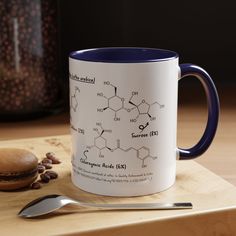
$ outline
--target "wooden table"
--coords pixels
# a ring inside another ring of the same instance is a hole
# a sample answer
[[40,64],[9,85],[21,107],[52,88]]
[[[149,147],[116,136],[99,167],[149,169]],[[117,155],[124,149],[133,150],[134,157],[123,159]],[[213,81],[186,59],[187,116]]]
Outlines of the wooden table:
[[[13,192],[0,192],[0,223],[1,235],[15,235],[19,236],[30,235],[38,236],[45,235],[100,235],[104,236],[109,235],[120,235],[124,236],[135,235],[179,235],[183,236],[192,235],[235,235],[236,229],[235,221],[236,215],[236,188],[232,185],[200,165],[193,161],[177,161],[177,176],[175,185],[163,192],[146,196],[125,198],[101,196],[85,192],[74,186],[70,179],[71,165],[70,161],[71,157],[70,152],[70,135],[62,136],[50,136],[39,138],[21,139],[1,142],[0,147],[14,147],[27,149],[31,151],[40,159],[44,157],[47,151],[52,151],[61,159],[62,163],[52,168],[59,174],[59,178],[43,185],[41,189],[37,190],[27,189],[23,191]],[[66,195],[78,200],[99,203],[122,203],[155,202],[192,202],[194,209],[157,211],[153,210],[131,211],[123,210],[123,211],[91,209],[87,208],[70,208],[69,210],[64,208],[50,215],[34,219],[23,219],[18,217],[17,214],[24,205],[36,198],[48,194],[59,194]]]
[[[97,212],[84,213],[82,216],[77,213],[73,214],[64,214],[48,219],[42,219],[26,221],[27,220],[20,221],[15,215],[18,208],[29,200],[38,195],[37,191],[30,194],[26,192],[21,193],[22,199],[15,194],[10,196],[0,192],[0,199],[10,199],[6,202],[11,210],[7,211],[7,206],[1,210],[3,205],[0,205],[1,212],[0,223],[1,232],[5,235],[11,235],[14,231],[16,235],[45,235],[66,234],[75,235],[79,234],[84,235],[141,235],[145,234],[150,235],[166,235],[175,233],[175,235],[236,235],[236,228],[235,224],[236,214],[236,188],[232,185],[236,185],[236,108],[224,106],[221,112],[220,122],[217,134],[213,143],[208,151],[196,161],[207,168],[206,169],[192,161],[181,162],[177,165],[179,173],[185,172],[191,181],[183,181],[180,173],[177,177],[177,183],[176,187],[157,196],[157,199],[175,199],[179,200],[185,196],[184,200],[186,200],[186,191],[193,195],[191,200],[197,207],[192,212],[180,211],[171,213],[171,217],[168,212],[149,212],[145,211],[141,214],[136,212],[120,212],[118,213],[106,212],[101,213]],[[69,115],[66,113],[53,116],[31,121],[11,123],[0,123],[0,140],[10,140],[0,142],[1,146],[8,144],[14,146],[14,144],[22,145],[22,141],[15,141],[12,143],[11,139],[38,137],[65,134],[69,134]],[[206,118],[206,109],[199,106],[180,106],[179,110],[178,135],[178,145],[181,147],[187,147],[196,143],[203,131]],[[80,192],[80,197],[94,201],[115,201],[111,198],[104,199],[88,194]],[[129,201],[150,201],[156,198],[154,195],[146,198],[129,199]],[[182,195],[175,194],[175,189],[182,189]],[[55,189],[59,193],[64,193],[61,187]],[[78,231],[74,230],[75,224],[78,224]],[[10,207],[14,199],[14,209]],[[207,169],[213,171],[215,174],[208,171]],[[69,176],[64,177],[69,181]],[[199,175],[202,178],[194,178]],[[36,150],[40,153],[42,150]],[[69,189],[66,193],[70,193]],[[229,182],[224,181],[223,178]]]

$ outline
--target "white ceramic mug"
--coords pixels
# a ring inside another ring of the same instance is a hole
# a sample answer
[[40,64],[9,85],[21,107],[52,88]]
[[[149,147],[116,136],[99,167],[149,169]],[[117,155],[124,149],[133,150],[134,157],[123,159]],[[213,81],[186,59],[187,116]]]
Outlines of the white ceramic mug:
[[[176,159],[189,159],[197,157],[207,150],[214,137],[217,127],[219,112],[219,103],[216,89],[209,75],[200,67],[190,64],[179,65],[177,53],[166,50],[146,48],[98,48],[71,52],[69,59],[70,83],[70,105],[72,145],[72,182],[81,189],[92,193],[113,196],[135,196],[151,194],[165,190],[174,184],[176,173]],[[178,79],[188,75],[194,75],[201,81],[206,92],[208,103],[208,120],[204,134],[198,143],[190,149],[181,149],[176,147],[177,107]]]

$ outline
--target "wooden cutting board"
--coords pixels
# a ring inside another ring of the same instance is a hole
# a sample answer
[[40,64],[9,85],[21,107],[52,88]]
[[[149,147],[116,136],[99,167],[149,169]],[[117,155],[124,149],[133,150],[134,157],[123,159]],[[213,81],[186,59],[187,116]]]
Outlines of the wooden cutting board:
[[[0,147],[13,147],[24,148],[29,150],[36,154],[39,159],[43,158],[47,152],[52,151],[63,161],[60,165],[54,165],[53,169],[59,173],[59,178],[45,185],[39,190],[28,190],[13,192],[0,192],[0,235],[41,235],[104,235],[137,235],[191,235],[236,235],[236,188],[232,185],[200,165],[193,161],[177,161],[177,175],[176,184],[166,191],[157,194],[141,197],[125,198],[105,197],[87,193],[73,186],[71,182],[70,175],[71,166],[70,161],[70,135],[63,136],[4,141],[0,142]],[[34,219],[22,219],[17,216],[18,211],[27,203],[36,198],[47,194],[62,194],[85,201],[94,202],[111,203],[162,202],[191,201],[195,207],[191,210],[172,210],[158,211],[154,210],[130,211],[122,211],[89,209],[69,207],[71,211],[69,212],[63,209],[46,217]]]

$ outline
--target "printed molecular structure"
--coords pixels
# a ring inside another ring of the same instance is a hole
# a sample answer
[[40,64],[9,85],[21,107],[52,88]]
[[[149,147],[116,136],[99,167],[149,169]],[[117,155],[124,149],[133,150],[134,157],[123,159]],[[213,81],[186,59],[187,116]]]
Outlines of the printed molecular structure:
[[71,98],[70,102],[71,106],[72,109],[75,113],[78,107],[78,96],[80,92],[80,89],[77,87],[75,87],[75,89],[74,93],[71,97]]
[[92,129],[96,132],[97,132],[98,136],[94,137],[94,144],[91,146],[87,146],[88,149],[94,148],[93,147],[98,149],[99,151],[99,157],[103,158],[105,156],[102,154],[102,150],[106,149],[110,150],[112,149],[107,146],[107,140],[102,136],[104,132],[109,132],[109,133],[113,132],[111,130],[107,130],[103,129],[102,125],[100,124],[102,123],[96,123],[98,127],[99,126],[101,128],[101,132],[99,132],[98,128],[96,128]]
[[154,160],[158,158],[156,156],[152,156],[151,157],[149,148],[143,146],[142,148],[141,146],[141,148],[137,150],[137,158],[141,160],[142,160],[142,167],[146,167],[146,164],[145,166],[144,161],[148,158],[152,158]]
[[103,137],[104,132],[108,132],[110,133],[113,131],[111,130],[104,130],[102,127],[101,123],[97,123],[97,127],[98,125],[101,129],[101,132],[99,132],[98,128],[96,128],[92,129],[98,133],[98,136],[94,137],[94,141],[93,145],[86,147],[89,149],[95,148],[99,150],[99,157],[103,157],[102,158],[105,156],[101,153],[104,149],[108,149],[110,152],[114,152],[119,149],[120,150],[124,152],[128,152],[132,150],[135,152],[137,158],[141,160],[142,162],[142,168],[146,167],[148,165],[145,165],[145,160],[148,158],[150,158],[154,160],[157,159],[157,156],[151,156],[150,153],[150,149],[144,146],[138,149],[133,147],[130,147],[126,149],[122,148],[120,144],[120,139],[117,139],[117,144],[115,148],[111,148],[107,146],[107,142],[106,138]]
[[159,106],[160,109],[164,108],[164,105],[160,104],[161,103],[155,102],[150,104],[148,103],[143,99],[139,104],[135,104],[132,100],[135,95],[139,95],[137,91],[133,91],[131,97],[128,102],[133,107],[129,108],[125,107],[125,98],[121,97],[117,94],[117,87],[109,82],[110,81],[106,81],[105,80],[104,85],[108,85],[114,88],[114,95],[110,97],[106,97],[103,93],[97,93],[97,96],[104,97],[107,101],[107,106],[103,108],[98,108],[97,111],[99,112],[103,112],[109,109],[114,112],[114,120],[116,121],[120,121],[120,117],[117,117],[117,113],[122,110],[127,110],[125,111],[130,112],[134,110],[137,110],[137,115],[135,118],[131,119],[130,118],[130,122],[136,122],[138,119],[140,115],[147,115],[151,121],[155,120],[156,118],[155,116],[151,116],[150,111],[151,106],[155,105],[155,104]]
[[139,112],[138,113],[136,117],[130,120],[130,122],[136,122],[140,115],[147,115],[151,121],[155,120],[157,118],[153,116],[151,116],[150,111],[151,106],[152,106],[156,104],[158,105],[160,109],[164,108],[164,105],[160,104],[161,103],[155,102],[150,104],[148,103],[143,99],[139,104],[135,104],[132,100],[135,95],[138,95],[138,92],[133,90],[131,98],[129,100],[129,104],[133,105],[133,107],[131,109],[127,109],[128,113],[129,112],[135,109]]
[[102,112],[108,109],[112,110],[114,113],[114,119],[115,121],[119,121],[120,119],[121,118],[117,117],[117,112],[118,112],[123,109],[127,110],[128,109],[124,107],[124,103],[125,99],[124,98],[117,95],[117,87],[112,84],[108,81],[105,81],[104,83],[105,85],[109,85],[113,87],[114,89],[114,95],[108,98],[102,93],[97,93],[97,96],[100,96],[106,99],[107,99],[107,106],[103,108],[97,109],[98,112]]

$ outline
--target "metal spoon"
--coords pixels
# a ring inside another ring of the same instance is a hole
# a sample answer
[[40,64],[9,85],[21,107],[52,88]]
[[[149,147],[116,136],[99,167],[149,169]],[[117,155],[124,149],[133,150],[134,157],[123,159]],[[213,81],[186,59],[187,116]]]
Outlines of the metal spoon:
[[193,205],[189,202],[177,203],[136,203],[132,204],[128,203],[122,204],[104,204],[90,203],[78,201],[65,196],[53,194],[54,195],[47,195],[36,199],[27,204],[18,214],[20,217],[31,218],[44,215],[52,212],[61,208],[66,205],[71,204],[76,204],[83,207],[91,207],[104,209],[125,210],[135,210],[154,209],[158,210],[171,209],[191,209]]

